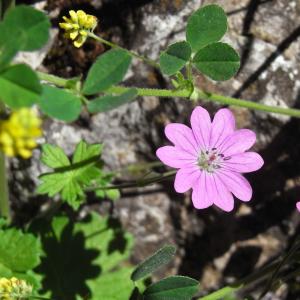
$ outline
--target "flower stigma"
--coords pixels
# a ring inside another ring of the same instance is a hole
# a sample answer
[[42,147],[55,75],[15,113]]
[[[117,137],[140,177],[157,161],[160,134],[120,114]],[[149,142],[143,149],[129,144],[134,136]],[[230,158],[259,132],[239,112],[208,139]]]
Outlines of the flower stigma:
[[208,173],[213,173],[218,169],[220,169],[223,162],[230,159],[230,157],[224,157],[223,153],[218,153],[218,151],[215,147],[210,150],[205,150],[207,151],[201,150],[201,151],[198,157],[197,163],[200,168],[202,171],[206,171]]

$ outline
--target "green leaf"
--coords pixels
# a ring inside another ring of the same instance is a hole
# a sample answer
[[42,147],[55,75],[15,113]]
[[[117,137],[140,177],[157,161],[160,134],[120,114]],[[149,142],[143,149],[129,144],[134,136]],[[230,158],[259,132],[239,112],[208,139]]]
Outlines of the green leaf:
[[7,26],[2,22],[0,24],[0,33],[1,31],[0,38],[0,70],[2,69],[9,64],[14,57],[22,46],[23,45],[25,44],[25,39],[26,41],[24,34],[21,33],[17,35],[18,39],[14,34],[13,35],[9,27]]
[[113,201],[118,200],[120,197],[120,191],[117,189],[104,189],[106,187],[110,185],[116,175],[115,173],[104,173],[104,172],[96,179],[95,184],[95,186],[99,187],[103,187],[103,189],[101,189],[95,190],[95,193],[97,197],[102,198],[107,198]]
[[21,5],[9,10],[5,16],[3,23],[5,27],[10,28],[10,31],[14,38],[18,40],[19,35],[25,37],[25,42],[19,45],[19,50],[27,51],[31,51],[39,49],[48,41],[49,35],[50,24],[49,20],[46,15],[42,12],[31,7],[26,5]]
[[131,276],[131,280],[135,281],[139,280],[147,276],[155,271],[172,260],[176,252],[176,247],[175,247],[171,245],[166,245],[168,246],[165,246],[159,250],[154,254],[141,263],[134,271]]
[[87,107],[89,112],[94,113],[109,111],[118,107],[133,100],[138,94],[138,93],[137,89],[133,88],[120,95],[116,96],[110,95],[102,96],[92,100],[92,101],[88,103]]
[[89,145],[82,140],[77,146],[72,159],[72,164],[63,152],[63,150],[58,147],[46,144],[43,148],[42,157],[42,162],[46,165],[54,169],[54,173],[48,173],[40,175],[41,184],[38,186],[37,193],[42,194],[47,194],[50,198],[57,194],[60,194],[63,201],[65,201],[75,209],[77,209],[85,197],[84,188],[92,184],[93,181],[100,177],[101,173],[100,157],[102,149],[102,145],[99,144]]
[[144,300],[191,300],[193,296],[197,293],[199,283],[195,280],[191,278],[182,276],[171,276],[151,285],[145,290],[144,294]]
[[12,229],[0,230],[0,264],[13,272],[25,272],[32,269],[37,266],[40,262],[41,248],[40,241],[36,237],[31,234],[26,234],[14,228]]
[[218,42],[219,43],[214,43],[207,46],[198,51],[193,60],[194,63],[197,69],[212,79],[218,81],[222,81],[227,80],[234,76],[237,72],[240,66],[240,59],[238,53],[230,46],[224,43]]
[[81,110],[81,99],[77,96],[65,90],[50,86],[44,85],[43,87],[43,91],[40,103],[41,110],[46,114],[54,118],[67,122],[71,122],[75,120],[79,117]]
[[61,167],[69,166],[70,162],[68,158],[60,147],[49,144],[43,144],[42,147],[42,155],[41,160],[43,164],[51,168],[55,169]]
[[83,93],[87,95],[91,95],[105,90],[113,85],[118,83],[122,81],[128,69],[131,62],[131,57],[125,50],[119,49],[114,49],[105,53],[98,58],[89,71],[86,79],[83,86]]
[[41,264],[36,270],[42,278],[42,282],[43,288],[42,292],[43,296],[53,299],[83,299],[87,297],[91,299],[120,300],[129,299],[131,293],[134,288],[130,279],[130,275],[133,267],[123,264],[129,257],[133,242],[132,236],[124,231],[117,220],[99,216],[95,213],[93,213],[80,222],[73,222],[64,216],[55,217],[50,224],[45,221],[36,222],[32,227],[33,232],[40,233],[44,252]]
[[182,69],[189,60],[191,56],[192,52],[191,46],[187,43],[187,42],[183,41],[182,42],[178,42],[169,46],[167,50],[163,52],[160,56],[160,66],[163,73],[170,76],[175,74]]
[[40,83],[38,78],[34,71],[33,71],[27,66],[23,64],[18,64],[5,69],[0,73],[0,99],[11,108],[16,109],[23,107],[29,107],[38,102],[40,98],[41,91],[42,91]]
[[219,41],[223,37],[227,30],[227,18],[225,13],[223,9],[217,5],[213,4],[202,7],[194,13],[188,20],[186,32],[186,36],[187,40],[190,44],[194,52],[211,43]]

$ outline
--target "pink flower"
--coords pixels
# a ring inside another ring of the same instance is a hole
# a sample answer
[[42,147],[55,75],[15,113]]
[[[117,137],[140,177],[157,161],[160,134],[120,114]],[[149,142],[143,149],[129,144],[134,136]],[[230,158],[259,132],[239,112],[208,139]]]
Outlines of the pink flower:
[[300,201],[296,203],[296,207],[299,212],[300,212]]
[[175,146],[165,146],[158,149],[156,153],[159,159],[168,166],[179,169],[176,175],[174,185],[176,192],[183,193],[192,188],[192,199],[194,207],[198,209],[204,209],[214,204],[223,210],[228,212],[233,210],[234,206],[234,202],[233,195],[237,198],[243,201],[250,201],[252,196],[252,189],[249,183],[240,173],[244,173],[256,171],[262,167],[264,163],[262,157],[258,154],[254,152],[245,152],[252,147],[256,140],[256,136],[253,131],[246,129],[235,130],[235,120],[233,115],[229,109],[220,109],[216,114],[212,123],[208,111],[199,106],[193,110],[190,121],[192,129],[183,124],[175,123],[168,124],[165,129],[165,133],[167,137]]

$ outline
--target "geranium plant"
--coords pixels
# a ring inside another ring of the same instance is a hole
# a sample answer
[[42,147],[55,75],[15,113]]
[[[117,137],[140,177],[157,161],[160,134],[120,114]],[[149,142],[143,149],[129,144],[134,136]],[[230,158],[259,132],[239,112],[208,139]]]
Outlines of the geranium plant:
[[[250,201],[253,193],[250,183],[242,174],[257,171],[263,167],[264,159],[251,149],[256,140],[256,134],[251,129],[236,129],[234,114],[227,108],[220,108],[213,118],[204,107],[206,101],[212,101],[225,106],[236,106],[268,113],[274,113],[300,118],[300,110],[267,105],[256,102],[216,94],[196,85],[195,75],[201,73],[213,81],[225,81],[235,76],[240,66],[240,57],[236,50],[222,40],[227,31],[227,17],[222,7],[213,4],[201,7],[191,15],[187,22],[185,39],[169,45],[155,61],[122,47],[95,34],[94,29],[102,21],[82,10],[72,10],[58,24],[69,41],[78,49],[90,38],[111,48],[95,60],[85,76],[81,74],[73,78],[63,78],[47,73],[34,71],[29,65],[16,63],[14,59],[18,52],[38,50],[45,45],[49,38],[50,23],[47,15],[27,5],[15,6],[11,0],[9,5],[1,5],[0,40],[0,100],[1,108],[0,131],[0,212],[2,217],[0,225],[0,299],[65,299],[142,300],[240,299],[236,294],[248,284],[263,279],[266,283],[260,298],[282,280],[298,273],[297,260],[300,244],[297,240],[288,252],[275,261],[245,278],[209,294],[202,290],[197,279],[179,275],[170,276],[157,281],[151,281],[151,274],[172,260],[176,252],[176,246],[166,245],[136,267],[128,262],[134,241],[132,235],[125,231],[113,215],[101,216],[93,212],[82,217],[82,207],[91,193],[98,199],[108,199],[113,202],[121,197],[120,191],[129,188],[146,186],[175,176],[173,189],[180,194],[192,189],[191,197],[194,208],[205,214],[205,209],[213,205],[226,214],[234,209],[234,196],[242,201]],[[72,122],[77,120],[84,110],[92,114],[103,113],[135,100],[139,96],[176,97],[195,103],[195,107],[190,117],[190,124],[170,123],[165,128],[165,134],[171,145],[161,145],[156,152],[158,160],[151,163],[160,165],[159,160],[167,166],[175,169],[117,185],[118,170],[107,171],[101,157],[104,140],[92,145],[82,140],[76,146],[70,158],[63,149],[40,139],[43,135],[43,119],[50,118],[64,122]],[[40,162],[48,170],[40,174],[38,187],[34,193],[42,195],[51,202],[48,212],[38,215],[22,228],[16,226],[11,212],[7,179],[6,160],[10,158],[29,159],[37,147],[41,148]],[[170,89],[154,89],[146,87],[125,86],[121,84],[134,58],[160,71],[174,86]],[[289,266],[281,273],[288,261]]]

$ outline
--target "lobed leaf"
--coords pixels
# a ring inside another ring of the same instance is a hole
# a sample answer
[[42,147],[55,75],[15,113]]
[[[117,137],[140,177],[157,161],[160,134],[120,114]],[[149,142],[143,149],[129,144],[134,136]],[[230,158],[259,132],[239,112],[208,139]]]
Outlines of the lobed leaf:
[[70,162],[68,158],[60,147],[49,144],[43,144],[42,147],[42,155],[41,159],[42,163],[49,167],[54,169],[56,168],[68,166],[70,165]]
[[20,230],[14,228],[0,231],[0,265],[1,265],[14,272],[25,272],[32,269],[37,266],[40,262],[41,248],[40,242],[34,235],[21,232]]
[[132,236],[128,233],[123,231],[120,224],[107,217],[102,217],[94,212],[83,220],[74,222],[65,216],[55,216],[50,223],[44,220],[36,221],[31,227],[32,230],[41,236],[44,253],[41,264],[37,270],[41,279],[43,287],[42,293],[44,297],[55,299],[83,299],[88,295],[90,299],[120,300],[129,299],[133,288],[132,282],[130,280],[131,266],[123,266],[122,263],[128,259],[133,242]]
[[175,74],[183,68],[189,60],[191,56],[192,52],[191,46],[187,42],[183,41],[182,42],[178,42],[169,46],[166,51],[162,52],[160,56],[160,66],[163,73],[170,76]]
[[125,50],[119,49],[113,49],[108,51],[99,57],[96,61],[92,66],[88,73],[87,77],[83,85],[83,93],[87,95],[91,95],[105,90],[113,85],[118,83],[122,81],[128,69],[131,62],[131,57]]
[[199,50],[195,56],[193,61],[197,69],[212,79],[218,81],[222,81],[227,80],[234,76],[237,72],[240,66],[240,59],[238,54],[232,47],[225,43],[217,42],[218,43],[213,43]]
[[58,147],[46,144],[43,148],[42,157],[42,162],[48,166],[54,169],[54,173],[47,173],[40,176],[41,183],[37,189],[37,193],[42,194],[46,194],[51,197],[57,194],[61,195],[62,200],[66,202],[75,209],[78,208],[85,196],[84,188],[91,184],[95,180],[99,178],[101,174],[101,167],[99,164],[102,147],[100,144],[89,145],[82,140],[77,146],[73,156],[72,165],[64,153],[63,150]]
[[213,4],[202,7],[192,14],[188,21],[186,32],[186,38],[192,48],[193,52],[196,52],[205,46],[213,42],[217,42],[223,37],[227,30],[227,19],[226,14],[222,8],[223,7]]

